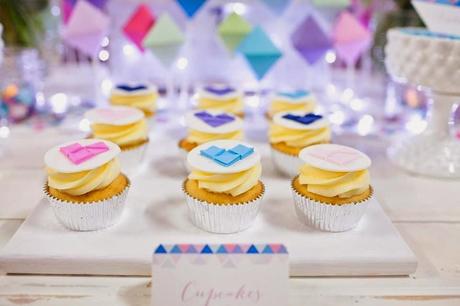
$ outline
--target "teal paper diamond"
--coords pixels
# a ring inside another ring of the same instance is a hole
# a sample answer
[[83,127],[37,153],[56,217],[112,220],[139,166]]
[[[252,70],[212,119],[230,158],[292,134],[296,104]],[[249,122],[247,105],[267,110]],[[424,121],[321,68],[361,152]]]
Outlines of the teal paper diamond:
[[279,60],[282,55],[281,51],[276,47],[261,27],[258,26],[243,40],[238,49],[238,51],[242,53],[255,74],[258,80],[262,79],[274,64]]

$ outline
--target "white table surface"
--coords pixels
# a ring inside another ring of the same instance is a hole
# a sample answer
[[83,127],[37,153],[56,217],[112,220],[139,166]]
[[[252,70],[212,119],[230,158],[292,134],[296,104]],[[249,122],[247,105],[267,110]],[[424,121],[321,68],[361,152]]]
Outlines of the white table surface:
[[[295,278],[291,279],[290,300],[289,305],[320,305],[329,306],[354,305],[391,306],[395,305],[434,306],[460,306],[460,186],[458,181],[441,181],[407,175],[387,162],[383,150],[388,144],[375,137],[358,138],[353,145],[359,147],[364,146],[374,159],[373,180],[379,200],[395,225],[418,258],[418,267],[416,272],[408,277],[385,277]],[[111,277],[4,275],[0,279],[0,305],[73,305],[150,305],[150,277]],[[24,183],[24,176],[33,181],[40,177],[41,165],[12,169],[2,158],[0,162],[1,176],[0,192],[9,194],[9,200],[19,197],[24,200],[30,197],[35,199],[39,191],[33,190],[34,183]],[[4,245],[22,223],[22,217],[16,219],[0,218],[0,247]],[[23,203],[20,210],[25,214],[32,209]],[[351,143],[350,139],[337,138],[338,142]],[[8,203],[3,196],[1,213],[5,211],[5,203]],[[19,199],[17,205],[21,206]]]

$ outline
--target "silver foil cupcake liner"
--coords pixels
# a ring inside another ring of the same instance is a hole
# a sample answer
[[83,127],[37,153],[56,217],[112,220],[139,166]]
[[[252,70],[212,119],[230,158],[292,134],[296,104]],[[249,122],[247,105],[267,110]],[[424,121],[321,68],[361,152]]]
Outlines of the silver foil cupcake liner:
[[303,164],[302,160],[298,157],[293,155],[286,154],[275,149],[271,147],[272,160],[276,168],[283,174],[291,178],[298,175],[300,168]]
[[149,146],[149,140],[147,142],[139,146],[133,148],[122,150],[119,156],[122,172],[131,177],[137,174],[141,170],[148,146]]
[[183,187],[183,191],[186,197],[186,201],[189,209],[189,215],[193,224],[199,228],[212,233],[225,234],[235,233],[243,231],[247,229],[252,225],[258,214],[265,191],[265,187],[257,198],[249,202],[230,204],[232,205],[221,205],[200,200],[193,197],[185,191],[185,181]]
[[341,232],[349,230],[357,226],[365,213],[369,203],[373,196],[373,191],[371,187],[371,193],[367,199],[360,202],[352,203],[348,204],[336,205],[325,203],[311,199],[302,195],[291,185],[291,189],[293,194],[296,213],[301,222],[307,225],[323,231],[334,232]]
[[100,230],[111,226],[118,222],[122,215],[125,205],[126,198],[130,187],[130,183],[128,178],[128,183],[122,192],[107,199],[94,202],[84,203],[71,202],[59,199],[50,194],[48,189],[48,185],[46,182],[43,191],[50,204],[57,219],[62,225],[71,230],[78,231],[91,231]]

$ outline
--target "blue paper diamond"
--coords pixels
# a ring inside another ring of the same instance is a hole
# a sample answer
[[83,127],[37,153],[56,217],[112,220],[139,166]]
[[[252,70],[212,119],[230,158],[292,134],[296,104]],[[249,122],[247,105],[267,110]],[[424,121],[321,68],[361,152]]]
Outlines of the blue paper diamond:
[[257,26],[250,34],[249,33],[239,46],[238,51],[242,53],[258,79],[262,79],[274,64],[278,61],[282,54],[278,48],[273,43],[261,27]]
[[220,246],[217,251],[216,253],[219,254],[226,254],[228,253],[225,247],[223,246],[225,245],[220,245]]
[[323,118],[321,115],[316,115],[312,113],[310,113],[303,116],[300,116],[292,114],[287,114],[282,117],[289,120],[290,120],[306,125],[310,124],[314,122]]
[[182,8],[186,14],[189,18],[193,17],[196,13],[203,5],[206,1],[207,0],[177,0],[178,3]]

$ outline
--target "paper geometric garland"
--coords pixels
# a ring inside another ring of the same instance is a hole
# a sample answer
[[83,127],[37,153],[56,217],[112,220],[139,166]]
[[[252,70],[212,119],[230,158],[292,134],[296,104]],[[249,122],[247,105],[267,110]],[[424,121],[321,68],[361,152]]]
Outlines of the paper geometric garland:
[[101,41],[108,34],[110,20],[108,16],[91,4],[86,1],[78,1],[74,8],[69,20],[61,35],[64,41],[71,46],[92,57],[96,56],[101,47]]
[[205,0],[177,0],[177,3],[181,6],[183,10],[189,18],[192,18],[196,13],[204,4],[207,1]]
[[342,8],[346,7],[350,5],[352,1],[350,0],[312,0],[313,5],[314,5],[318,7],[323,7],[338,8]]
[[252,26],[243,18],[239,15],[235,13],[231,13],[231,14],[227,16],[219,26],[218,28],[218,32],[223,42],[229,51],[233,53],[237,48],[243,39],[251,32]]
[[321,59],[322,59],[327,51],[332,48],[332,43],[330,39],[318,23],[316,19],[310,14],[296,29],[291,36],[291,40],[294,48],[310,65],[314,64]]
[[138,50],[144,51],[142,43],[149,30],[151,29],[155,22],[155,16],[152,15],[149,9],[145,4],[141,4],[131,16],[123,27],[123,31],[128,38],[140,49]]
[[357,20],[355,16],[346,11],[341,13],[334,27],[333,33],[334,47],[338,56],[346,62],[349,66],[355,64],[360,56],[370,47],[372,39],[370,31],[362,24]]
[[271,40],[260,26],[256,26],[251,33],[247,35],[238,48],[238,51],[243,54],[258,80],[262,79],[270,69],[279,59],[282,55],[281,51],[275,46]]
[[278,14],[276,15],[281,15],[289,5],[291,1],[289,0],[261,0],[261,2],[262,2],[274,12],[272,13]]
[[[67,23],[76,4],[79,0],[62,0],[61,3],[62,18],[65,24]],[[101,9],[99,10],[104,10],[108,0],[85,0],[97,8]]]
[[154,54],[162,63],[165,67],[169,67],[175,60],[182,44],[185,39],[182,31],[167,13],[163,13],[159,18],[156,23],[147,34],[143,42],[143,46],[151,50]]

